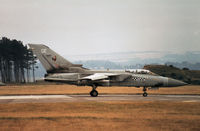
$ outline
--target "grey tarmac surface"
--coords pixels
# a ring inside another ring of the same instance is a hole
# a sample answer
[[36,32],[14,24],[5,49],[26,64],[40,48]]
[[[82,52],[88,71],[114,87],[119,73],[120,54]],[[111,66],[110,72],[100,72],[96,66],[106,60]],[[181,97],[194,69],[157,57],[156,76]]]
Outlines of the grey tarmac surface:
[[109,101],[167,101],[183,102],[200,102],[200,96],[198,95],[149,95],[148,97],[144,97],[140,95],[100,95],[97,97],[91,97],[88,95],[21,95],[19,96],[0,96],[0,104],[13,103],[48,103],[67,102],[81,102],[94,101],[98,102]]

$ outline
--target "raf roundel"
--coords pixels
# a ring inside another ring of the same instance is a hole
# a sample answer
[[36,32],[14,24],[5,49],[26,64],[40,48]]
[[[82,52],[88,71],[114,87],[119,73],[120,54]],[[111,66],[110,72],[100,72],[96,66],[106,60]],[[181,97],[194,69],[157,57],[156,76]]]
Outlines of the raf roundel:
[[55,60],[57,59],[55,55],[53,58],[52,56],[52,60],[55,61],[57,61]]

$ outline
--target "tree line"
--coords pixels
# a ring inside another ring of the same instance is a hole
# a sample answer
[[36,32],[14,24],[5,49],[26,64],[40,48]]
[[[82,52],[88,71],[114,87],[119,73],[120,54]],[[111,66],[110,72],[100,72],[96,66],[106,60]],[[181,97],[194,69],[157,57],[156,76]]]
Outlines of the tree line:
[[4,37],[3,36],[0,40],[0,80],[5,83],[14,82],[19,83],[23,83],[30,82],[32,77],[33,82],[34,81],[35,81],[34,71],[35,69],[36,60],[31,50],[28,49],[26,45],[25,47],[22,42],[14,39],[12,40],[8,38]]

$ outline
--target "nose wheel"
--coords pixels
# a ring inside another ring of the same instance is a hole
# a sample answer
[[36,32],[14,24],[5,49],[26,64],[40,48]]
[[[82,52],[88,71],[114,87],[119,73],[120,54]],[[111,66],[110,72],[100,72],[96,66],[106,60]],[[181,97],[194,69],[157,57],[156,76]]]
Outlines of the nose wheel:
[[90,96],[95,97],[99,96],[98,95],[98,91],[96,91],[97,86],[96,85],[92,85],[92,89],[93,88],[91,92],[90,91]]
[[148,93],[144,92],[143,95],[143,97],[147,97],[148,95]]
[[144,94],[143,92],[143,97],[147,97],[148,95],[147,91],[146,93],[147,89],[146,87],[143,88]]
[[90,93],[91,96],[93,97],[97,97],[98,95],[98,91],[94,90],[93,89]]

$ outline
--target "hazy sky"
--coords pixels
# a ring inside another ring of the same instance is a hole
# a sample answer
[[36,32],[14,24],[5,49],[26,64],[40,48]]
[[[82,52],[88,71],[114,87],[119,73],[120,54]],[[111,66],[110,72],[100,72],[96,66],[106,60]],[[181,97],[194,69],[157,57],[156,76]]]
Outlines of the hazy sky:
[[200,50],[200,0],[0,0],[0,36],[5,36],[14,39],[22,40],[25,44],[30,43],[45,44],[64,55],[68,55],[98,53],[133,51],[189,51]]

